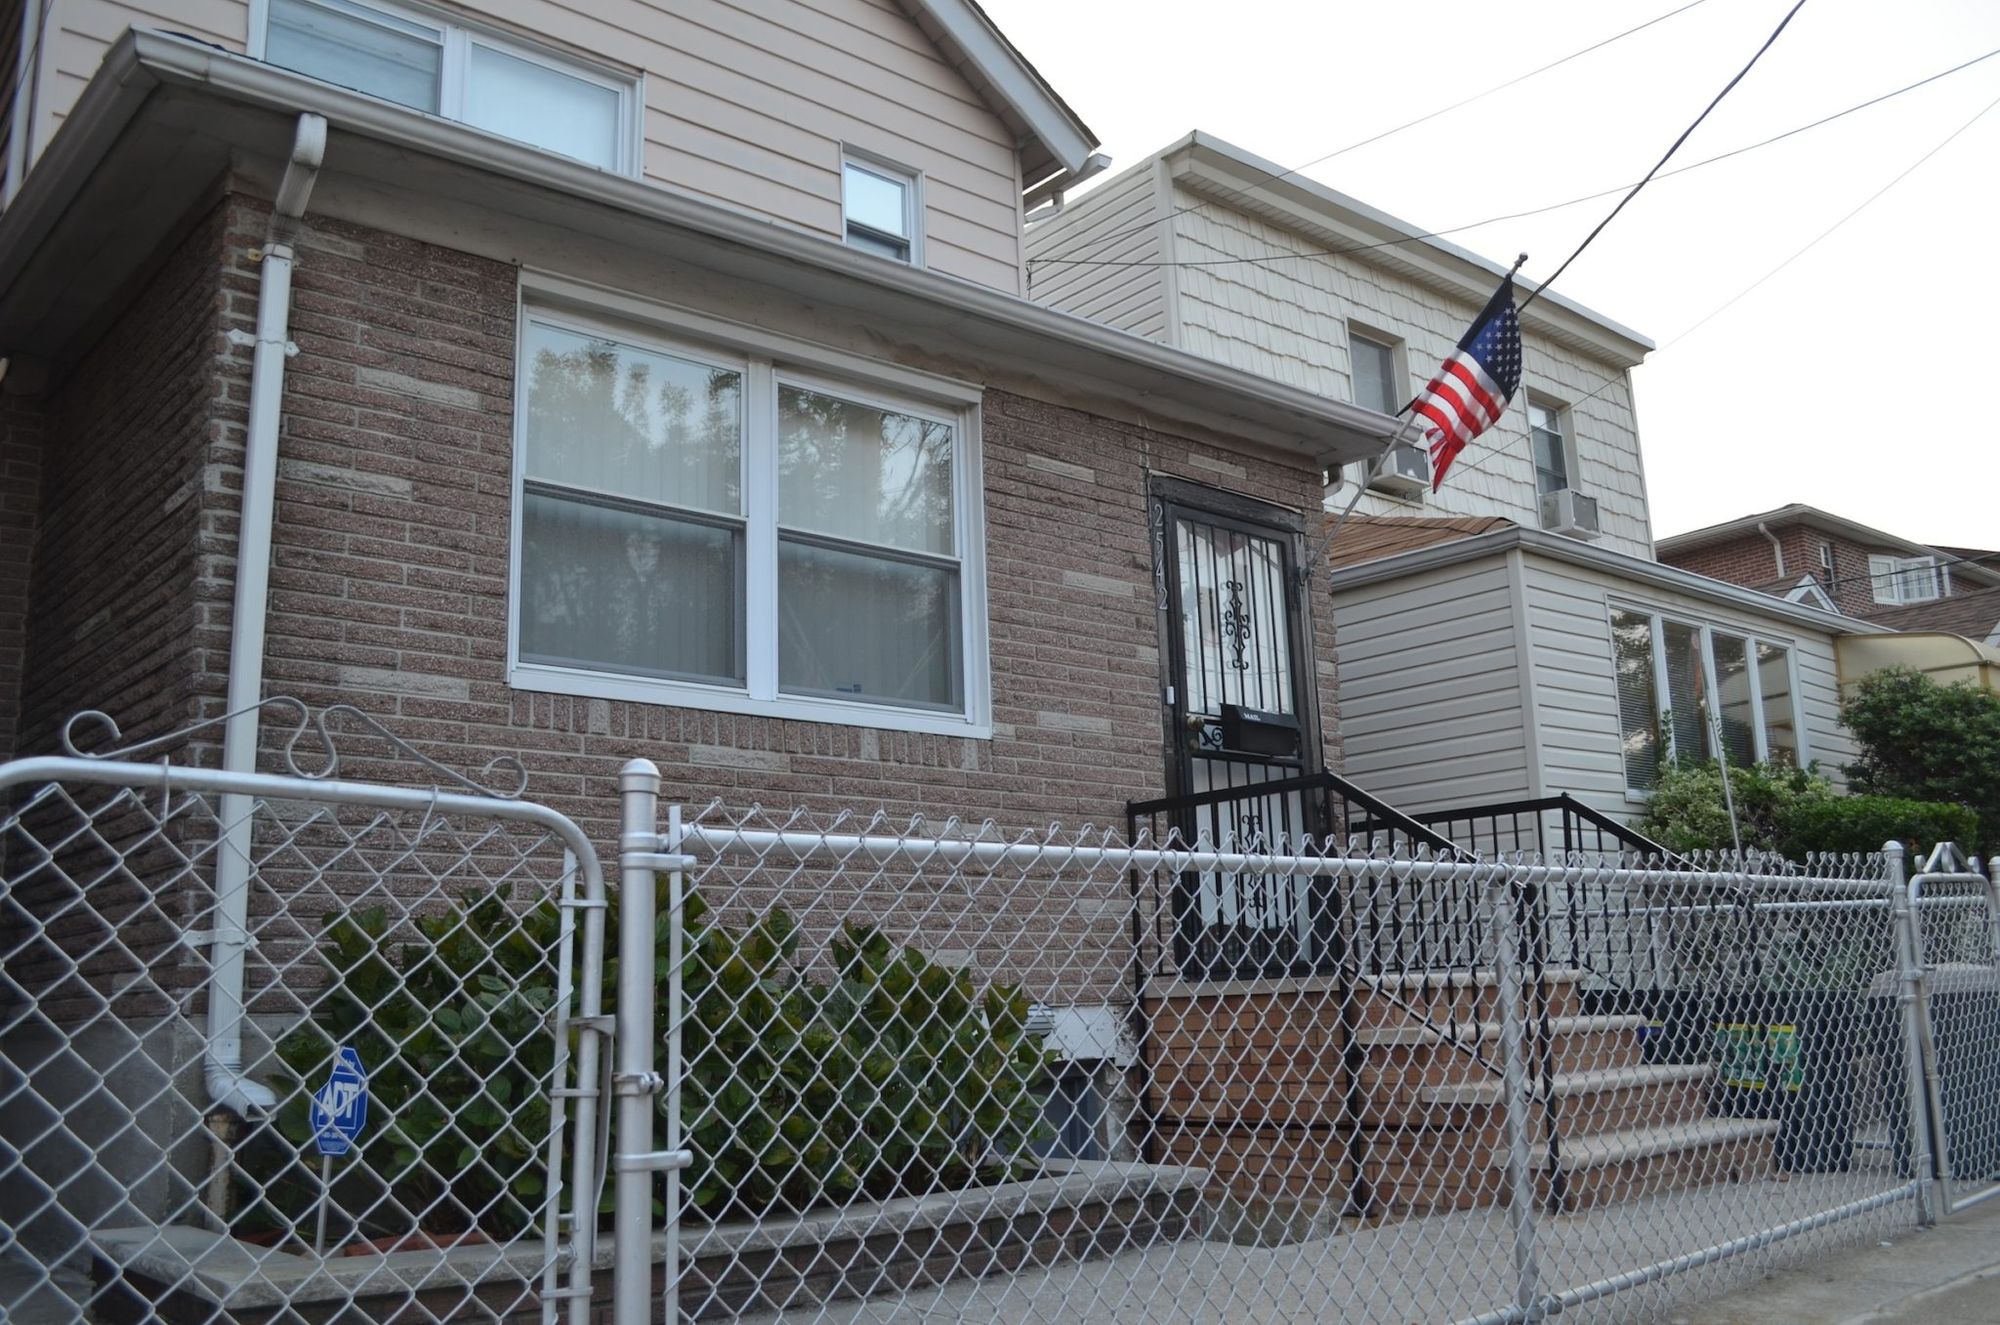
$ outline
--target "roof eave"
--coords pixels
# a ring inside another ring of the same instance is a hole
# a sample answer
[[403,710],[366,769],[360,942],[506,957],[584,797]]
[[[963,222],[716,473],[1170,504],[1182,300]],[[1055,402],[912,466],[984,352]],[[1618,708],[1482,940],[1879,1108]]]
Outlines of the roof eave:
[[1542,556],[1699,597],[1719,604],[1752,611],[1833,634],[1893,634],[1888,627],[1811,607],[1676,568],[1540,531],[1516,526],[1329,571],[1327,583],[1334,593],[1502,554],[1517,547]]
[[[337,137],[352,135],[409,158],[428,159],[519,192],[526,185],[549,211],[575,218],[580,239],[605,215],[689,237],[788,279],[909,313],[912,324],[950,320],[975,331],[985,352],[1029,373],[1059,374],[1158,422],[1185,425],[1321,462],[1360,458],[1379,450],[1385,421],[1373,412],[1041,306],[1007,292],[873,257],[851,247],[629,177],[616,175],[447,120],[424,115],[184,38],[131,30],[117,42],[0,223],[0,325],[23,326],[37,315],[28,298],[51,299],[49,282],[76,269],[78,243],[94,242],[94,228],[166,226],[137,208],[109,216],[84,190],[112,188],[104,163],[116,151],[131,163],[149,106],[169,91],[215,100],[200,128],[223,155],[269,150],[275,118],[309,111],[326,117],[336,138],[328,163],[344,165]],[[431,186],[426,172],[405,162],[395,184],[409,191]],[[19,339],[0,352],[27,348]]]

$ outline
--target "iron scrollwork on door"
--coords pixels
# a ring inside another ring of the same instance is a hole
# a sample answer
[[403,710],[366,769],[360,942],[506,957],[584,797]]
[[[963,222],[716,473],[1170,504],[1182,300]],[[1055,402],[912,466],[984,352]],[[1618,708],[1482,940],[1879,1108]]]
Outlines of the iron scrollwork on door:
[[1246,646],[1253,628],[1243,609],[1242,593],[1245,585],[1239,580],[1232,579],[1225,582],[1228,598],[1226,607],[1221,617],[1220,628],[1224,637],[1229,640],[1233,654],[1232,667],[1239,671],[1249,670],[1249,663],[1246,658]]

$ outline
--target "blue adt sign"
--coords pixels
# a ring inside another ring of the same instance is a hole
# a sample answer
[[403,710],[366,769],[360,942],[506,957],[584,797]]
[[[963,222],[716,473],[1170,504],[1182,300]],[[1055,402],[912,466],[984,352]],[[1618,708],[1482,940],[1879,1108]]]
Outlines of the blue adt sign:
[[346,1155],[366,1124],[368,1108],[367,1077],[357,1050],[351,1046],[342,1046],[337,1052],[327,1082],[312,1096],[310,1117],[319,1153],[326,1156]]

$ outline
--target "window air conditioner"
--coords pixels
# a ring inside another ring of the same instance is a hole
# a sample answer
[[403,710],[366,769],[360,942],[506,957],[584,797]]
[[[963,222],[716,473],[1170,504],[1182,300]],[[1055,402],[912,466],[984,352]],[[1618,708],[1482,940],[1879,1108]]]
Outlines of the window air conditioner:
[[1551,532],[1581,539],[1596,539],[1601,532],[1596,499],[1567,488],[1546,493],[1541,498],[1541,523],[1543,528]]
[[1421,445],[1410,443],[1397,444],[1387,454],[1369,483],[1376,490],[1404,495],[1420,494],[1430,486],[1431,476],[1428,450]]

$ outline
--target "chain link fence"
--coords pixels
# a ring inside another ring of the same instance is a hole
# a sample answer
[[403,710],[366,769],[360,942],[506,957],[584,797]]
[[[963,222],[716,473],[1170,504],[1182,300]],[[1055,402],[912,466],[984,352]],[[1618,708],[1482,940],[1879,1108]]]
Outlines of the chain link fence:
[[[1930,1159],[1913,1132],[1907,1073],[1917,1027],[1904,1013],[1896,864],[1883,856],[1820,861],[1803,870],[1716,859],[1643,869],[1618,856],[1484,861],[1353,848],[1339,855],[1057,829],[1014,835],[983,826],[769,813],[714,805],[670,833],[684,905],[677,1114],[692,1167],[672,1185],[679,1319],[841,1322],[935,1319],[1052,1321],[1430,1320],[1636,1319],[1812,1249],[1872,1239],[1918,1220]],[[1159,898],[1287,896],[1284,925],[1309,925],[1319,958],[1308,974],[1218,979],[1216,959],[1248,913],[1215,914],[1227,933],[1211,944]]]
[[594,1206],[592,1142],[602,1052],[589,1028],[600,1018],[603,885],[586,842],[566,819],[526,802],[436,791],[81,758],[42,758],[0,766],[0,854],[6,874],[0,897],[0,1203],[7,1240],[0,1257],[0,1318],[10,1322],[300,1319],[543,1320],[586,1286],[596,1220],[560,1221],[578,1191]]
[[[657,773],[639,761],[624,774],[620,888],[608,894],[587,840],[567,818],[519,798],[73,757],[1,765],[0,1206],[0,1308],[11,1321],[236,1320],[1145,1321],[1641,1319],[1783,1259],[1880,1235],[2000,1192],[2000,907],[1978,864],[1937,853],[1906,882],[1899,853],[1786,867],[1740,859],[1638,864],[1629,856],[1479,858],[1404,844],[1232,841],[765,811],[660,807]],[[1248,960],[1279,930],[1313,958],[1278,970]]]

